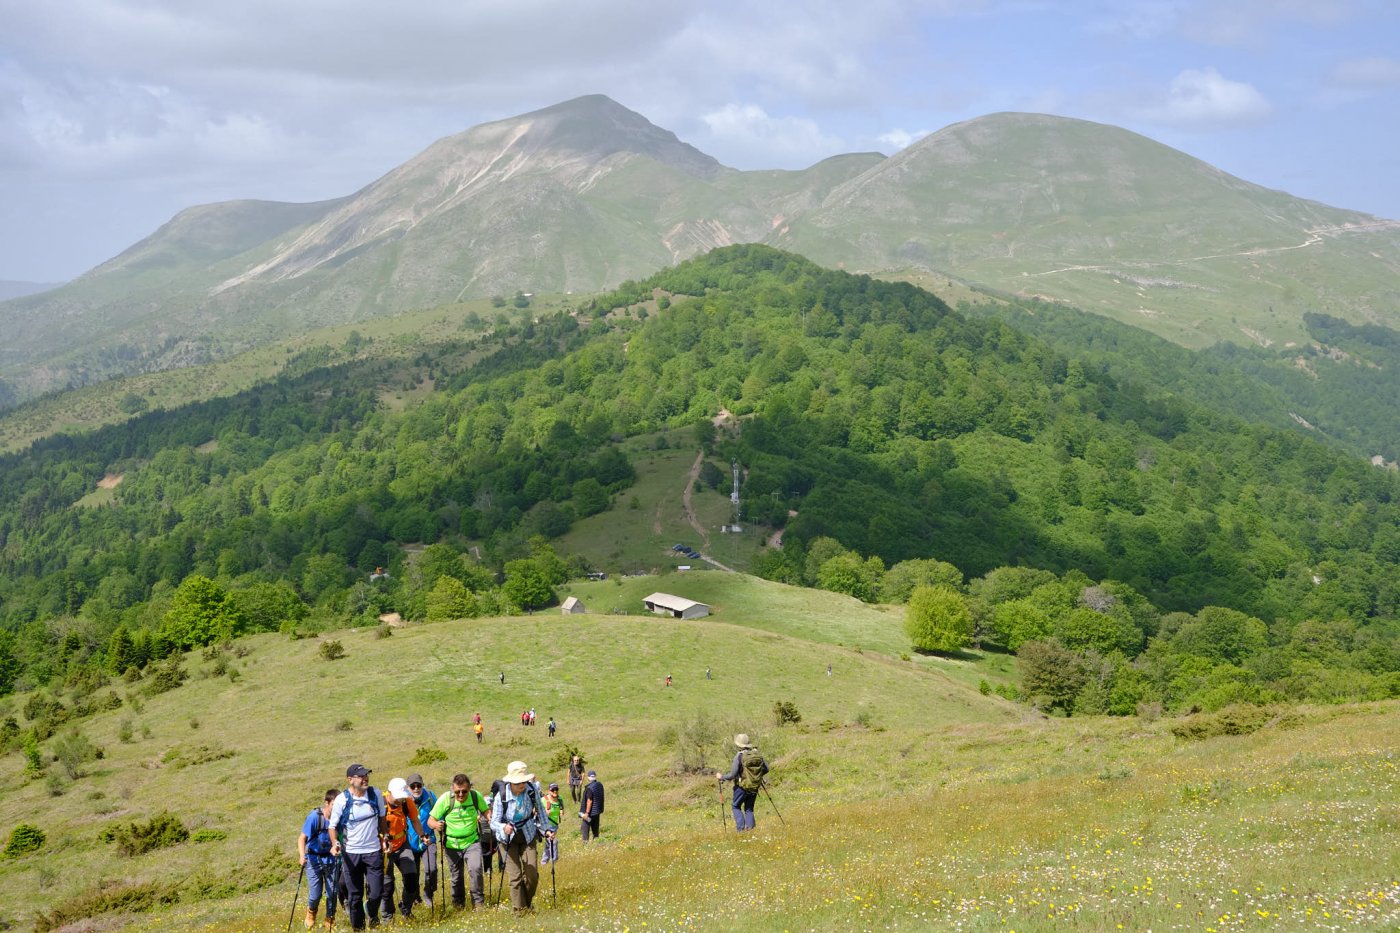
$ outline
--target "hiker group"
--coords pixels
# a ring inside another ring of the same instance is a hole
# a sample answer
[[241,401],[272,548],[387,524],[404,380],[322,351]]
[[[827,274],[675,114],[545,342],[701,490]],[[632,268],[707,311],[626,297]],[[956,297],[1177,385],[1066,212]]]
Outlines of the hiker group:
[[[383,792],[370,784],[370,768],[354,763],[347,768],[345,790],[327,789],[318,807],[307,814],[298,837],[298,853],[308,888],[304,919],[307,930],[313,928],[324,905],[324,928],[333,929],[338,905],[345,905],[353,931],[376,926],[399,915],[410,919],[416,906],[465,909],[469,897],[474,908],[486,905],[489,873],[499,880],[495,902],[500,903],[507,881],[512,909],[520,913],[532,909],[541,878],[540,865],[550,865],[552,896],[563,803],[557,782],[544,789],[524,761],[511,761],[504,776],[492,782],[489,794],[479,792],[465,772],[453,775],[450,790],[440,797],[427,787],[421,774],[392,778]],[[754,805],[770,767],[746,733],[733,737],[737,752],[728,773],[717,773],[723,805],[723,782],[734,782],[730,809],[737,832],[754,829]],[[572,805],[577,805],[583,842],[599,837],[606,789],[578,755],[573,755],[566,771]],[[301,875],[289,922],[295,919]],[[479,713],[474,724],[480,737]]]
[[[464,909],[469,894],[474,908],[486,904],[486,874],[496,872],[503,888],[508,880],[513,910],[530,911],[540,882],[540,864],[552,865],[560,859],[557,838],[563,807],[557,782],[544,790],[523,761],[513,761],[484,797],[463,772],[453,776],[449,793],[439,797],[426,787],[420,773],[389,780],[385,794],[369,783],[370,768],[354,763],[346,770],[346,790],[327,790],[320,806],[306,816],[297,843],[307,886],[305,927],[314,928],[323,903],[325,929],[333,929],[338,903],[346,905],[352,930],[393,920],[397,912],[408,919],[418,903],[431,911],[450,878],[451,907]],[[580,814],[584,841],[597,836],[605,792],[594,771],[589,771]],[[575,755],[569,771],[571,788],[583,762]],[[441,875],[439,857],[446,862],[447,878]]]

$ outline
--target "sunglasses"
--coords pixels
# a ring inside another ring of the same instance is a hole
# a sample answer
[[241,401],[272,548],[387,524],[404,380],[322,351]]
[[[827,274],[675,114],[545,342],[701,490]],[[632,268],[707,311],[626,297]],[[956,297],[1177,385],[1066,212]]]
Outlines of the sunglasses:
[[420,783],[414,783],[409,785],[410,789],[422,789],[424,786]]

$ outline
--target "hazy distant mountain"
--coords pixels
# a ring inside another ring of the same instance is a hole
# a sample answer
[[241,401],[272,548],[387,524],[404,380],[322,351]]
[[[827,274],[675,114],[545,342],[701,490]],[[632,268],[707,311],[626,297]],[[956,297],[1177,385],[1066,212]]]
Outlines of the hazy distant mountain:
[[1356,320],[1400,321],[1400,234],[1392,224],[1253,186],[1155,142],[1113,127],[1047,116],[1002,113],[950,127],[888,159],[873,153],[838,156],[801,171],[741,172],[728,168],[606,97],[588,96],[448,137],[351,196],[310,205],[244,201],[187,209],[145,240],[66,286],[0,306],[10,332],[0,351],[0,374],[22,395],[133,371],[185,365],[319,326],[522,289],[528,291],[594,291],[731,242],[770,242],[832,266],[923,279],[952,276],[987,287],[1062,300],[1139,324],[1191,346],[1224,338],[1283,341],[1298,338],[1302,313],[1319,310]]
[[1400,225],[1250,184],[1175,150],[1120,128],[1053,116],[1003,113],[957,124],[925,138],[833,191],[821,207],[796,219],[772,241],[823,263],[876,270],[931,270],[1022,295],[1048,297],[1136,324],[1188,345],[1247,339],[1263,343],[1302,338],[1301,314],[1318,310],[1358,320],[1400,322]]
[[33,282],[0,280],[0,301],[16,298],[49,290],[58,287],[59,283],[39,283]]

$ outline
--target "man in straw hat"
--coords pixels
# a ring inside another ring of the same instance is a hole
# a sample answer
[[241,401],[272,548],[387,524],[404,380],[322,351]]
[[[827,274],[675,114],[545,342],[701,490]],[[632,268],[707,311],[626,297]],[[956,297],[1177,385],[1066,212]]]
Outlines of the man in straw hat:
[[716,774],[719,782],[734,781],[731,808],[737,831],[751,830],[755,827],[754,808],[758,792],[762,785],[762,778],[768,771],[768,766],[747,734],[742,733],[735,736],[734,743],[739,749],[727,774]]
[[504,786],[492,799],[490,826],[503,848],[513,910],[520,912],[530,909],[539,881],[538,842],[540,838],[552,839],[555,834],[538,794],[534,776],[523,761],[512,761],[503,780]]

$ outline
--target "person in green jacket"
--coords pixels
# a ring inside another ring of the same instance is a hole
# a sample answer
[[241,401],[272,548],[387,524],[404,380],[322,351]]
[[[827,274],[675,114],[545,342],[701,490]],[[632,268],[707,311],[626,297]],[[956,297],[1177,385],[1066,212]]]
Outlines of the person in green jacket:
[[464,880],[468,879],[474,907],[484,905],[483,860],[478,827],[479,816],[489,813],[489,806],[483,797],[472,788],[469,776],[459,773],[452,778],[451,793],[438,799],[430,814],[428,827],[443,834],[445,850],[449,871],[453,906],[459,909],[465,907],[466,895]]
[[546,838],[542,860],[543,865],[559,861],[557,829],[562,817],[562,803],[558,783],[553,782],[548,785],[548,790],[543,799],[547,818],[557,832],[553,838]]

